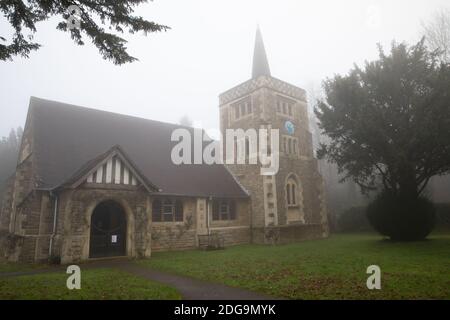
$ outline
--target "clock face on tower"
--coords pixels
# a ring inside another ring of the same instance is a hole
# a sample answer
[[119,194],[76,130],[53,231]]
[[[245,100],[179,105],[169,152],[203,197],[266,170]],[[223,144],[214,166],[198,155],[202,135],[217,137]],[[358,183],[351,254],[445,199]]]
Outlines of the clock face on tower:
[[295,128],[294,124],[290,121],[286,121],[284,126],[286,131],[287,131],[288,134],[293,135],[295,132]]

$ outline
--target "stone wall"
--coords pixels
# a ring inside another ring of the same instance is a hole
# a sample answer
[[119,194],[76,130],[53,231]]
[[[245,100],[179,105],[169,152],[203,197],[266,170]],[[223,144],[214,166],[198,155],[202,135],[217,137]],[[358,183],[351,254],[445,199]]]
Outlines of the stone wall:
[[224,245],[227,246],[242,244],[246,244],[251,242],[251,234],[250,230],[251,218],[250,211],[251,213],[251,202],[246,199],[242,200],[236,200],[236,219],[231,221],[217,221],[211,220],[210,225],[210,234],[215,233],[220,235],[224,240]]
[[252,243],[269,244],[284,244],[307,240],[320,239],[326,237],[327,235],[324,236],[324,230],[328,227],[323,224],[301,224],[297,225],[291,225],[271,227],[261,228],[252,228]]
[[217,234],[224,239],[224,246],[230,246],[243,244],[247,244],[251,243],[251,228],[248,226],[240,226],[236,227],[214,228],[210,229],[212,234]]
[[12,198],[14,183],[14,177],[10,177],[6,182],[6,184],[2,194],[2,198],[0,212],[0,230],[6,231],[5,230],[9,231],[10,222],[12,207]]
[[[196,203],[197,199],[189,198],[183,199],[184,207],[184,222],[152,222],[152,250],[156,251],[177,250],[193,249],[197,247],[197,223],[198,215]],[[250,232],[249,230],[251,218],[249,212],[249,201],[246,199],[242,200],[236,200],[236,219],[229,221],[214,221],[210,211],[209,222],[210,233],[217,233],[224,237],[225,245],[232,245],[246,243],[250,243]]]
[[196,199],[190,198],[182,198],[183,204],[184,222],[152,222],[151,233],[152,231],[152,250],[157,251],[191,249],[196,247],[197,243],[196,234],[197,236],[196,228],[197,222]]

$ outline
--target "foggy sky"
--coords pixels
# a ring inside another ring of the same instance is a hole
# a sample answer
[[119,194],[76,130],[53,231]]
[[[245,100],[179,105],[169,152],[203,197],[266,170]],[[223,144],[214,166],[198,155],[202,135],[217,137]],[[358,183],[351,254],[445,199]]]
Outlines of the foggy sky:
[[[272,75],[307,90],[336,73],[346,73],[354,64],[377,58],[377,42],[388,47],[392,40],[414,42],[420,39],[421,21],[428,19],[433,12],[446,4],[449,0],[308,0],[239,0],[156,0],[140,7],[137,13],[148,19],[173,28],[167,32],[145,36],[125,34],[130,54],[141,60],[120,67],[102,59],[96,48],[87,41],[85,46],[76,46],[67,34],[55,29],[58,19],[54,19],[38,24],[35,40],[44,46],[30,55],[30,59],[16,58],[11,62],[0,62],[0,136],[7,135],[11,127],[24,126],[30,95],[43,98],[152,119],[175,123],[186,113],[197,125],[207,128],[217,128],[219,124],[218,95],[250,78],[255,31],[258,23],[261,27]],[[0,35],[8,35],[9,27],[2,15],[0,21]]]

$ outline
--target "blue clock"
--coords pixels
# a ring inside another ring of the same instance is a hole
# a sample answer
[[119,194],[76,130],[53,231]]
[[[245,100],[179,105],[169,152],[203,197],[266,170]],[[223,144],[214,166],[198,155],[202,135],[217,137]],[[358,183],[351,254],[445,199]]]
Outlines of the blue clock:
[[285,124],[285,128],[288,134],[293,135],[295,132],[295,128],[294,124],[290,121],[286,121]]

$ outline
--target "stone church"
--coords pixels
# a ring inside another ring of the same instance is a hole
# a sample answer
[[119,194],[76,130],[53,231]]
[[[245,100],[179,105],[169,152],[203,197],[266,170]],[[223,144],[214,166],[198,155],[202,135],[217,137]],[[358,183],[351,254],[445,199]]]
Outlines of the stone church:
[[[226,246],[250,243],[281,243],[326,237],[328,233],[323,184],[313,152],[305,90],[272,77],[260,31],[257,30],[251,79],[221,94],[219,104],[221,129],[279,129],[280,149],[280,169],[276,175],[261,176],[259,166],[247,164],[223,165],[175,165],[171,160],[171,133],[180,126],[31,97],[16,172],[9,180],[0,214],[0,253],[9,260],[29,262],[50,260],[62,263],[68,263],[106,257],[149,257],[152,251],[190,249],[213,244]],[[185,128],[191,132],[201,129]]]

